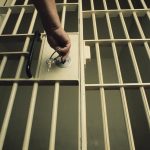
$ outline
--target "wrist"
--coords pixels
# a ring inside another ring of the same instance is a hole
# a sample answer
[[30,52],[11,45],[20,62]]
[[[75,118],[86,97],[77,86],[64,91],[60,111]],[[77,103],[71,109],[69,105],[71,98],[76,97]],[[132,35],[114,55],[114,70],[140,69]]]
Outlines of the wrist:
[[61,25],[57,26],[50,26],[46,29],[45,30],[47,35],[51,35],[55,34],[57,30],[61,29]]

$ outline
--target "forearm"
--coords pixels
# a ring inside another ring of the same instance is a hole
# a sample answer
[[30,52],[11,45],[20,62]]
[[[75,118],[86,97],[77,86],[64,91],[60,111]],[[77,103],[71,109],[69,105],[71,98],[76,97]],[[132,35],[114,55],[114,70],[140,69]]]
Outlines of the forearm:
[[61,24],[59,18],[56,7],[55,0],[32,0],[34,4],[40,15],[40,17],[42,21],[42,23],[47,35],[47,40],[50,46],[59,53],[59,55],[63,56],[64,61],[69,53],[69,52],[71,45],[69,37],[66,32],[65,32],[63,28],[61,28]]
[[32,0],[41,17],[45,31],[47,32],[51,32],[51,31],[56,29],[60,27],[61,26],[59,18],[56,7],[55,0]]

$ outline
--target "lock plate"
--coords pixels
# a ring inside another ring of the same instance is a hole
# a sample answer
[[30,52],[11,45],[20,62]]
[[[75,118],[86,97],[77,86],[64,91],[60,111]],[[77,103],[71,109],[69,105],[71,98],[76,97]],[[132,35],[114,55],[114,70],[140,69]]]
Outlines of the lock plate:
[[69,36],[71,41],[71,47],[69,55],[64,64],[59,62],[59,61],[52,64],[51,65],[49,69],[48,68],[46,61],[48,60],[54,51],[49,45],[46,39],[42,49],[42,55],[40,65],[41,63],[39,70],[39,79],[42,80],[62,81],[78,81],[79,79],[79,37],[78,33],[68,33]]

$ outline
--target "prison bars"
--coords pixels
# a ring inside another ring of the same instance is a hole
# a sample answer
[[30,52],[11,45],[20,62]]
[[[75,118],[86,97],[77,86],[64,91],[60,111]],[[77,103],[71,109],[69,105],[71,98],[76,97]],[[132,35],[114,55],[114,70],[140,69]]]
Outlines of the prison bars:
[[34,83],[32,93],[30,104],[28,115],[26,128],[25,133],[23,144],[22,150],[28,150],[30,140],[30,136],[31,132],[33,119],[35,107],[37,94],[38,90],[38,83]]
[[[56,82],[55,85],[54,97],[53,104],[52,115],[51,126],[50,135],[49,146],[49,150],[55,150],[56,133],[57,119],[58,108],[59,98],[59,93],[60,83],[58,82]],[[62,15],[61,20],[61,25],[64,29],[65,23],[66,7],[66,5],[63,5]],[[67,0],[64,0],[63,3],[66,4]]]
[[[143,4],[144,9],[147,9],[147,6],[144,0],[141,0],[142,6]],[[147,15],[150,21],[150,12],[147,12]]]
[[[106,150],[109,150],[110,148],[109,134],[108,127],[107,114],[106,105],[105,94],[104,89],[102,86],[100,89],[101,103],[102,115],[103,123],[103,127],[104,141],[104,145]],[[103,80],[102,67],[101,60],[100,55],[101,57],[99,45],[98,43],[95,43],[96,51],[97,63],[98,71],[98,75],[99,81],[102,85],[103,84]],[[94,37],[97,41],[98,37],[97,30],[96,22],[96,18],[94,13],[92,13],[93,31],[94,29]],[[94,7],[93,0],[90,0],[91,4],[91,10],[94,10]]]
[[86,102],[85,85],[85,80],[84,63],[84,59],[83,42],[83,22],[82,5],[82,1],[80,0],[78,0],[79,4],[79,20],[80,18],[79,23],[79,39],[80,43],[79,47],[80,51],[80,102],[79,100],[80,111],[81,115],[80,113],[79,118],[80,116],[79,121],[80,128],[79,128],[81,132],[79,133],[80,135],[79,134],[80,139],[78,140],[81,140],[79,144],[80,144],[79,147],[80,149],[87,150],[87,132],[86,115]]
[[[52,117],[51,124],[50,137],[49,146],[49,150],[54,150],[55,148],[56,131],[57,121],[58,104],[59,100],[59,89],[60,85],[59,82],[56,82],[55,85],[54,97],[53,104]],[[25,137],[23,146],[23,150],[27,150],[29,145],[30,136],[32,124],[34,110],[36,97],[34,99],[35,95],[32,100],[31,98],[31,101],[29,113],[27,124]],[[65,22],[66,7],[64,4],[63,9],[62,15],[62,19],[61,23],[63,28],[64,28]],[[36,83],[34,83],[35,89],[33,89],[33,92],[37,93],[37,88],[38,84]],[[66,3],[66,0],[64,0],[64,3]]]
[[[140,73],[136,59],[134,52],[133,47],[131,42],[128,42],[129,51],[131,56],[132,60],[136,75],[137,79],[139,83],[142,83],[142,81]],[[149,127],[150,127],[150,113],[147,99],[144,88],[142,87],[140,87],[140,90],[143,102],[146,115]],[[119,13],[119,14],[121,21],[124,31],[126,38],[130,38],[128,32],[124,19],[123,15],[121,14],[123,13]],[[116,4],[118,8],[119,10],[120,8],[120,6],[118,0],[116,0]]]
[[[131,127],[130,119],[129,114],[127,103],[125,92],[124,88],[122,86],[120,89],[122,102],[123,106],[125,120],[127,129],[128,137],[129,145],[131,150],[135,150],[134,139],[133,140],[133,135]],[[119,63],[118,55],[117,53],[116,46],[114,42],[112,42],[112,47],[115,63],[116,68],[117,72],[117,74],[119,82],[120,83],[122,84],[123,82],[121,71]],[[106,17],[109,33],[111,39],[114,39],[113,32],[112,30],[110,18],[108,13],[106,13]],[[103,0],[104,7],[107,11],[107,4],[105,0]]]
[[[11,13],[11,9],[8,9],[8,10],[2,24],[0,28],[0,35],[1,35],[3,31],[9,17]],[[7,62],[7,58],[5,55],[2,60],[2,62],[0,68],[0,79],[1,77],[3,72],[6,64]],[[11,4],[12,7],[15,3],[16,1],[17,0],[13,0]]]
[[[109,13],[113,11],[113,10],[108,11],[107,8],[107,4],[105,0],[103,1],[105,10],[103,10],[102,11],[103,12],[105,11],[106,15],[107,22],[111,39],[102,40],[98,39],[99,38],[94,38],[93,43],[95,44],[96,50],[96,57],[97,55],[97,48],[96,44],[101,42],[102,45],[104,41],[109,42],[107,41],[111,42],[114,56],[117,73],[119,81],[120,88],[122,99],[126,124],[127,129],[128,133],[128,137],[129,141],[130,149],[135,149],[134,141],[133,136],[128,109],[127,105],[125,92],[124,87],[128,87],[130,85],[126,86],[123,82],[120,67],[115,43],[120,41],[121,40],[125,40],[123,39],[114,39],[113,34],[112,27],[111,29],[111,24],[109,16]],[[128,35],[127,37],[128,33],[125,22],[126,21],[122,20],[121,20],[123,28],[124,28],[126,36],[126,41],[128,44],[130,52],[134,66],[135,72],[136,72],[136,76],[138,80],[138,84],[142,86],[140,86],[136,86],[137,88],[139,87],[141,92],[142,98],[144,104],[145,112],[147,117],[148,123],[149,121],[149,107],[147,101],[147,99],[143,85],[144,87],[146,83],[142,83],[142,82],[139,70],[137,64],[133,49],[131,42],[133,43],[135,40],[139,41],[140,39],[132,39],[132,41]],[[140,33],[142,37],[142,39],[145,39],[144,44],[145,47],[147,51],[148,57],[149,55],[149,49],[147,41],[147,40],[145,37],[137,17],[136,15],[136,23]],[[90,11],[83,11],[84,15],[86,13],[91,13],[92,17],[92,21],[96,12],[98,12],[100,13],[101,11],[94,10],[93,9]],[[97,84],[86,84],[86,89],[92,89],[89,87],[93,86],[92,90],[96,85]],[[123,15],[122,11],[123,12],[120,7],[117,6],[119,14],[124,20]],[[94,33],[94,37],[95,37],[96,23],[95,24],[96,19],[94,19],[94,21],[93,21],[95,25],[93,25]],[[106,87],[106,85],[104,84],[99,84],[97,89],[99,89],[102,87]],[[98,72],[99,74],[99,69],[101,68],[99,64],[100,64],[98,59],[97,57],[98,67]],[[92,40],[85,40],[86,43],[91,44],[92,42]],[[136,14],[136,11],[133,7],[131,8],[132,12]],[[120,5],[119,4],[119,2],[116,0],[117,5]],[[147,44],[146,47],[145,44],[146,44]],[[93,3],[92,5],[94,6]],[[148,15],[148,12],[147,13]],[[86,19],[86,16],[85,17]]]
[[[85,109],[82,109],[83,113],[82,114],[84,114],[85,113],[85,115],[83,115],[83,118],[85,121],[86,117],[85,116],[86,115],[86,111],[84,111]],[[83,142],[86,145],[86,138],[83,138],[84,139]],[[83,125],[82,126],[85,128],[87,126],[85,125],[86,123],[85,124],[83,123]],[[85,132],[83,132],[84,134],[83,135],[84,135],[84,137],[86,137],[86,131]],[[85,108],[85,104],[83,103],[82,107],[83,106],[83,108]],[[84,100],[84,97],[85,95],[82,96],[82,99]],[[84,91],[85,87],[83,87],[82,91]],[[124,84],[119,86],[124,86]],[[81,47],[83,48],[81,43]],[[82,11],[82,8],[81,8],[81,11]],[[140,85],[143,85],[142,83]],[[103,86],[104,84],[102,84]],[[84,129],[85,131],[86,129]],[[84,74],[84,73],[81,73]],[[83,146],[86,147],[86,146]],[[82,36],[82,34],[81,35]],[[81,38],[82,39],[82,37]],[[82,16],[82,15],[81,16]],[[82,24],[83,25],[83,24]],[[81,32],[82,32],[82,31]],[[84,68],[84,67],[83,67]],[[85,83],[84,83],[85,84]],[[144,85],[145,85],[145,84]],[[138,86],[138,85],[137,86]],[[35,89],[36,89],[36,88]],[[34,90],[33,91],[34,91]],[[83,128],[82,129],[83,129]]]
[[[31,130],[33,117],[36,97],[38,88],[38,84],[36,83],[34,83],[33,90],[33,94],[31,100],[30,107],[29,111],[27,124],[25,134],[23,145],[23,150],[28,149],[30,137]],[[50,149],[54,149],[55,145],[55,137],[56,131],[55,133],[56,127],[56,121],[57,117],[56,113],[57,111],[53,111],[52,126],[50,142]],[[54,101],[59,101],[58,100],[58,99],[59,98],[55,97],[59,95],[58,91],[59,89],[59,84],[58,82],[55,84],[56,90],[55,89],[56,93],[55,91]],[[65,20],[66,7],[64,4],[63,9],[62,22],[62,26],[64,26]],[[55,102],[53,108],[56,110],[58,110],[54,108],[56,108],[58,104]],[[22,60],[21,62],[19,68],[21,68],[20,66],[22,66],[23,62]],[[18,72],[17,77],[19,77],[20,72],[19,74]],[[15,87],[15,91],[17,91],[17,87]],[[12,95],[14,95],[13,99],[15,98],[15,94]],[[23,13],[21,13],[20,15],[21,17]],[[20,21],[20,20],[21,19],[17,20]],[[15,93],[17,92],[12,92]],[[29,32],[28,34],[30,34]]]
[[[11,92],[8,103],[6,111],[4,118],[4,119],[1,130],[0,137],[0,150],[2,150],[6,134],[10,118],[14,102],[18,86],[18,84],[17,83],[13,83],[12,89]],[[19,78],[19,77],[21,73],[22,69],[25,59],[25,57],[23,56],[21,56],[17,70],[15,78]],[[35,20],[37,15],[37,11],[35,10],[33,14],[32,21],[29,28],[28,33],[31,33],[34,25]],[[27,36],[23,49],[23,52],[27,51],[28,46],[30,41],[30,40]],[[14,28],[13,34],[15,34],[17,32],[19,25],[18,27]],[[27,0],[24,2],[26,3],[29,1]],[[21,16],[20,19],[17,21],[20,22]],[[4,29],[3,25],[2,28]],[[6,16],[7,18],[7,15]],[[16,24],[17,26],[17,23]]]
[[[133,16],[137,26],[140,34],[143,39],[145,39],[146,38],[143,31],[137,16],[136,12],[133,12]],[[150,48],[147,42],[144,42],[144,45],[148,55],[148,56],[150,60]],[[131,8],[131,9],[135,9],[134,8],[131,1],[129,0],[128,1]]]
[[[142,84],[142,80],[139,69],[134,52],[133,48],[132,43],[142,43],[139,41],[143,41],[144,45],[145,48],[148,56],[149,57],[150,52],[148,42],[148,38],[146,38],[143,31],[137,16],[138,9],[134,9],[133,4],[131,8],[131,2],[130,0],[130,5],[131,11],[134,15],[134,19],[140,34],[142,39],[130,39],[126,25],[125,21],[124,20],[124,16],[123,14],[125,13],[121,8],[118,0],[116,0],[117,10],[114,10],[119,13],[119,16],[122,24],[126,39],[103,39],[85,40],[85,41],[87,44],[100,43],[101,45],[115,42],[116,43],[127,43],[128,45],[131,57],[134,66],[135,74],[136,72],[136,77],[138,81],[138,83]],[[139,88],[141,93],[143,102],[146,115],[148,122],[149,125],[150,116],[149,118],[150,114],[149,107],[147,99],[144,88],[144,83],[142,88],[141,85]],[[98,15],[101,11],[95,10],[90,11],[92,12],[88,11],[84,11],[83,13],[85,14],[89,12],[92,13],[98,13]],[[103,9],[102,12],[108,13],[112,14],[111,13],[115,11],[113,10],[109,10],[109,11],[105,9],[104,11]],[[149,12],[149,10],[146,10],[147,15]],[[147,8],[146,5],[145,7]],[[86,18],[86,15],[85,16]],[[110,34],[110,31],[109,32]]]

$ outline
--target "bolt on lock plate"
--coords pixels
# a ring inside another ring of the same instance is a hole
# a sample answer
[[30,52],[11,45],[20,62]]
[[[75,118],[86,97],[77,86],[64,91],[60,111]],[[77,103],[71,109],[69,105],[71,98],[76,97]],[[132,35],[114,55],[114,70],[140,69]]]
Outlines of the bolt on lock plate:
[[50,58],[54,51],[49,45],[46,39],[41,50],[42,50],[42,56],[40,62],[41,64],[39,70],[39,76],[40,80],[49,80],[56,81],[54,80],[63,81],[78,81],[79,79],[79,40],[78,42],[79,38],[77,37],[79,37],[78,33],[69,33],[69,35],[71,42],[71,47],[69,55],[66,59],[65,62],[62,62],[61,57],[57,57],[58,55],[59,54],[55,53],[52,58]]

